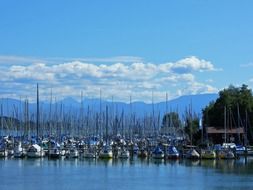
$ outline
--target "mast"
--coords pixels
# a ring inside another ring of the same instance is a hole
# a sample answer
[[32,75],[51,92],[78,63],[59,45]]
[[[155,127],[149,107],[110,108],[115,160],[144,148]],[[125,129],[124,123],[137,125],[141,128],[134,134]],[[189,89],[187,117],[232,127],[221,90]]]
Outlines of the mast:
[[108,145],[108,106],[106,106],[106,145]]
[[102,133],[103,135],[102,130],[102,103],[101,98],[102,94],[101,91],[101,87],[100,89],[100,102],[99,100],[100,104],[100,106],[99,110],[100,108],[99,113],[99,124],[100,134],[99,135],[101,140],[102,136]]
[[129,130],[129,134],[130,132],[129,136],[131,141],[132,141],[132,97],[130,94],[130,117]]
[[241,143],[240,132],[239,134],[240,122],[240,116],[239,105],[237,102],[237,132],[239,143]]
[[81,129],[83,133],[84,128],[83,130],[84,126],[83,124],[84,122],[83,113],[84,115],[83,111],[84,113],[83,99],[83,91],[81,91],[81,103],[80,107],[81,105],[80,110],[80,120],[81,126],[79,123],[78,128],[78,135],[80,138],[80,131]]
[[121,119],[121,131],[122,129],[121,134],[122,136],[125,140],[125,136],[124,125],[124,110],[122,110],[121,117],[120,121]]
[[156,129],[155,120],[154,107],[154,94],[152,90],[152,117],[153,131],[153,135],[154,133],[156,137]]
[[111,109],[110,113],[111,112],[110,118],[111,117],[110,121],[112,128],[109,130],[111,130],[113,134],[117,135],[117,129],[116,131],[117,123],[117,117],[114,118],[114,98],[112,95]]
[[39,119],[40,121],[39,114],[39,86],[37,82],[37,106],[36,121],[36,130],[37,140],[39,137]]
[[[1,102],[1,123],[0,136],[2,135],[2,130],[4,130],[3,123],[3,104]],[[3,102],[3,101],[2,100],[2,102]]]
[[26,97],[25,101],[24,110],[24,115],[25,127],[24,136],[29,139],[30,139],[30,128],[29,115],[28,100]]
[[58,133],[60,141],[61,143],[62,138],[63,124],[64,120],[63,122],[64,116],[64,106],[63,101],[61,101],[60,110],[60,122],[59,131],[58,132],[60,133]]
[[50,103],[49,118],[49,137],[51,137],[52,133],[52,89],[51,87],[50,98]]
[[246,119],[245,123],[244,136],[244,146],[247,146],[248,144],[248,139],[247,135],[248,127],[248,122],[247,124],[248,120],[248,113],[246,109],[245,113],[246,111],[245,115],[246,114],[245,118],[246,117],[245,121]]
[[192,145],[192,140],[193,136],[192,138],[193,129],[192,126],[193,128],[192,123],[192,100],[191,98],[190,109],[190,135],[191,147]]
[[90,112],[90,107],[88,104],[87,111],[86,126],[86,134],[89,138],[92,133],[91,129],[90,128],[90,114],[91,110]]
[[22,120],[23,122],[22,117],[22,102],[21,97],[20,95],[19,103],[19,107],[17,109],[18,114],[17,115],[19,122],[18,126],[17,127],[17,133],[18,135],[18,130],[21,137],[22,139]]
[[98,113],[96,113],[95,120],[95,124],[96,128],[95,132],[95,136],[98,137],[99,133],[99,117]]
[[166,115],[168,111],[168,93],[166,91]]
[[224,136],[225,140],[225,144],[227,141],[227,140],[226,137],[227,139],[226,134],[226,127],[227,123],[226,118],[226,105],[224,108],[224,128],[225,138]]
[[165,123],[164,130],[165,128],[164,132],[167,134],[169,130],[168,129],[169,125],[168,127],[168,116],[167,118],[168,114],[167,116],[168,112],[168,94],[166,91],[166,111],[164,115],[165,117]]

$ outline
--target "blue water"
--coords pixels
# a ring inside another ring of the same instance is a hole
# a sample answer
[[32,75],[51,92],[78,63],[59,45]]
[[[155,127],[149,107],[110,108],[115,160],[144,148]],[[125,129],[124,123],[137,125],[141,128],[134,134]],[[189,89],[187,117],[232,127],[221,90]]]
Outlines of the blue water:
[[68,160],[64,159],[58,160],[50,160],[44,158],[42,159],[4,159],[0,160],[0,190],[32,190],[36,189],[41,190],[49,190],[54,189],[67,190],[86,189],[90,190],[95,189],[105,189],[136,190],[170,189],[191,190],[195,189],[216,190],[221,190],[226,189],[231,190],[246,189],[253,189],[253,160],[239,160],[219,161],[215,160],[201,161],[184,161],[186,160],[163,162],[165,161],[143,160],[136,159],[132,160],[82,160],[78,159]]

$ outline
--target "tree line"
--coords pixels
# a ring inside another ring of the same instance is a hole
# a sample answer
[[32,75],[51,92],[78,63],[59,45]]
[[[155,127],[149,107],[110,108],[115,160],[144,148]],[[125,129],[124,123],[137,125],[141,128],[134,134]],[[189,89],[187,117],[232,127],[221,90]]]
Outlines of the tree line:
[[251,125],[251,121],[253,121],[253,96],[252,91],[247,85],[243,84],[242,86],[238,87],[231,85],[227,88],[224,89],[219,92],[219,96],[216,100],[209,103],[202,111],[202,122],[203,128],[199,128],[199,123],[200,117],[196,113],[192,113],[190,109],[186,109],[186,110],[181,120],[178,113],[173,112],[165,114],[162,122],[163,126],[162,128],[166,126],[179,128],[178,127],[183,128],[185,133],[188,135],[193,144],[200,144],[202,139],[201,140],[202,129],[205,132],[206,127],[214,127],[220,129],[224,128],[224,120],[226,120],[226,128],[233,128],[242,127],[247,134],[247,138],[250,144],[253,144],[253,128]]

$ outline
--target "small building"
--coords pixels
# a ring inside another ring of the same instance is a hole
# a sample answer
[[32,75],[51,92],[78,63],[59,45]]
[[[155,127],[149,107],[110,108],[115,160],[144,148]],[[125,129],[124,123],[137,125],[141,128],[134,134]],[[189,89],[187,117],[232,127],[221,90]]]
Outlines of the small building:
[[244,128],[242,127],[233,128],[229,128],[225,130],[224,127],[206,127],[206,131],[207,139],[215,144],[221,144],[225,142],[225,136],[226,138],[226,142],[243,143],[244,141]]

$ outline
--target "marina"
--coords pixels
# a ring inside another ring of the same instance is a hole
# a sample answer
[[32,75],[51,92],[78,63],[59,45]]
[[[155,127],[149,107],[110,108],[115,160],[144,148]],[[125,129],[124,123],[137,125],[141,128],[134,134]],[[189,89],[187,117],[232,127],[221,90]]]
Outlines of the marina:
[[[231,128],[232,124],[237,123],[231,121],[231,111],[228,112],[225,105],[223,118],[224,126],[214,130],[208,135],[208,130],[203,128],[199,117],[194,116],[191,105],[186,109],[185,117],[180,118],[177,112],[166,112],[160,119],[160,112],[156,113],[154,107],[149,115],[139,116],[135,115],[132,109],[131,96],[129,106],[131,111],[127,114],[122,110],[115,113],[114,104],[103,103],[100,97],[100,107],[98,111],[91,112],[89,105],[85,114],[82,100],[80,104],[80,110],[75,113],[65,109],[62,103],[59,110],[57,104],[50,103],[50,110],[44,110],[40,100],[39,87],[37,83],[37,97],[35,111],[30,111],[28,101],[20,101],[21,107],[17,108],[13,104],[13,110],[1,101],[0,138],[0,158],[1,178],[0,189],[19,189],[23,190],[38,189],[79,189],[84,187],[88,189],[156,189],[159,185],[159,189],[204,189],[211,190],[252,189],[253,183],[251,179],[253,175],[253,147],[249,145],[252,140],[250,132],[251,128],[247,113],[245,115],[246,119],[242,123],[239,111],[239,106],[237,106],[238,118],[238,126],[244,126]],[[12,116],[3,111],[8,109]]]
[[0,156],[0,190],[169,190],[253,190],[253,49],[252,0],[236,1],[201,1],[197,0],[177,1],[159,0],[155,1],[137,0],[120,1],[116,0],[100,1],[47,1],[16,1],[1,1],[0,12]]

